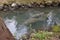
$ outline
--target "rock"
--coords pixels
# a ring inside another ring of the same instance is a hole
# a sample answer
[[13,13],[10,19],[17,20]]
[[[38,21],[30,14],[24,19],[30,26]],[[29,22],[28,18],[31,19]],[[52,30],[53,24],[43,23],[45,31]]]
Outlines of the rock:
[[9,8],[8,4],[3,4],[2,9],[4,10],[2,11],[6,11],[10,9]]
[[46,7],[44,5],[40,5],[41,8]]
[[12,3],[11,6],[13,8],[18,8],[18,4],[16,3]]
[[55,2],[54,2],[51,4],[55,7],[56,5],[57,7],[59,3]]
[[30,18],[26,20],[23,24],[27,25],[31,23],[33,23],[39,20],[35,18]]
[[3,6],[1,4],[0,6],[0,10],[3,10]]
[[1,17],[0,18],[0,40],[16,40],[14,38],[6,26],[3,21]]
[[28,5],[24,4],[22,4],[21,7],[24,8],[28,8]]
[[7,4],[3,4],[3,8],[6,9],[9,7]]
[[39,6],[40,7],[42,8],[45,7],[44,3],[40,3]]
[[33,18],[38,18],[44,15],[44,12],[40,13],[38,13],[31,16]]
[[20,8],[21,6],[22,5],[18,5],[18,4],[14,2],[14,3],[9,4],[9,10],[15,10]]
[[32,5],[30,4],[28,4],[28,8],[32,8]]
[[32,5],[32,7],[39,7],[38,3],[34,2],[30,5]]
[[26,25],[36,22],[41,20],[45,20],[44,19],[36,18],[30,18],[28,19],[22,24]]
[[12,7],[16,7],[18,5],[16,3],[12,3],[11,6]]
[[44,3],[48,6],[51,6],[52,2],[53,1],[47,1]]

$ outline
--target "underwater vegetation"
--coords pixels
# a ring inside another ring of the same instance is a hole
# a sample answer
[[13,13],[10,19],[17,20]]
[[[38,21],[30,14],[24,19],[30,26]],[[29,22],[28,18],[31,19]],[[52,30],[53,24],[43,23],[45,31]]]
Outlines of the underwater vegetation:
[[52,30],[55,32],[60,32],[60,26],[56,25],[53,27],[52,26]]
[[60,33],[56,32],[58,33],[54,32],[43,31],[39,31],[34,33],[33,31],[30,35],[24,35],[22,38],[22,40],[60,40]]

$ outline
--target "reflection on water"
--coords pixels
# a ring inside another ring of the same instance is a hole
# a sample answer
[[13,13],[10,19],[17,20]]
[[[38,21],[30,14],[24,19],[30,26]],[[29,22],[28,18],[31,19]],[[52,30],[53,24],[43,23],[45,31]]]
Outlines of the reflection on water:
[[48,26],[50,26],[53,22],[52,23],[53,19],[53,16],[51,11],[47,16],[48,16],[47,25]]
[[21,24],[17,25],[19,23],[14,19],[16,19],[14,15],[12,19],[7,18],[3,20],[6,22],[4,23],[8,26],[7,27],[13,35],[14,37],[15,35],[17,40],[18,39],[22,36],[27,33],[27,27],[24,25],[19,25]]
[[27,30],[28,29],[27,26],[22,24],[23,25],[18,25],[18,27],[16,31],[16,36],[17,34],[16,38],[18,39],[22,37],[24,35],[28,33]]
[[4,20],[6,25],[13,35],[14,35],[15,31],[16,31],[16,27],[17,23],[14,17],[11,19],[7,18]]

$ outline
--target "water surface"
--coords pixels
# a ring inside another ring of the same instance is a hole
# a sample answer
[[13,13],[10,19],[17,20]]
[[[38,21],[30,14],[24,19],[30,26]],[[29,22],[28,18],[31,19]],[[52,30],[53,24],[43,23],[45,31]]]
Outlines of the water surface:
[[[28,31],[27,31],[29,27],[32,27],[33,29],[41,29],[42,28],[45,27],[45,28],[48,28],[49,26],[53,26],[56,23],[57,25],[60,25],[60,8],[56,7],[55,8],[30,8],[30,9],[18,9],[18,10],[14,10],[14,11],[0,11],[0,16],[4,19],[4,21],[8,28],[14,36],[16,36],[16,38],[18,38],[21,37],[21,35],[26,34]],[[17,35],[17,36],[16,35]]]

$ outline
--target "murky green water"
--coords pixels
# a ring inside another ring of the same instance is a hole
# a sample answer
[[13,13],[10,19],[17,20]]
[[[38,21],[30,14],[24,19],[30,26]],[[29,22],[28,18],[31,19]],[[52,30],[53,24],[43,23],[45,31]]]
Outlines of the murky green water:
[[28,30],[30,27],[34,29],[47,29],[48,27],[48,30],[51,26],[55,25],[59,25],[60,27],[60,8],[56,7],[54,8],[36,8],[24,9],[20,9],[12,11],[0,11],[0,16],[3,18],[6,25],[10,31],[13,35],[14,36],[16,36],[16,39],[19,39],[20,37],[28,32]]
[[[16,20],[17,20],[18,24],[24,24],[25,22],[27,22],[25,25],[30,26],[29,24],[31,24],[31,26],[32,28],[39,28],[42,27],[44,24],[46,24],[46,20],[47,20],[47,15],[49,12],[53,11],[53,14],[55,14],[55,16],[56,18],[60,19],[60,8],[58,8],[56,7],[56,8],[31,8],[31,9],[19,9],[14,11],[6,11],[6,12],[0,11],[0,16],[2,16],[4,20],[7,17],[11,19],[14,16],[16,17]],[[43,15],[40,15],[40,13],[42,14],[42,13],[45,13]],[[36,20],[36,19],[39,19],[40,18],[41,20]],[[35,15],[36,17],[33,17]],[[27,20],[29,20],[28,23]],[[38,17],[37,14],[38,14]],[[35,18],[35,21],[34,18]],[[29,21],[31,21],[29,22]],[[39,15],[40,15],[40,16]],[[30,18],[31,18],[31,19]],[[33,19],[33,20],[32,19]],[[34,21],[34,22],[33,22]]]

